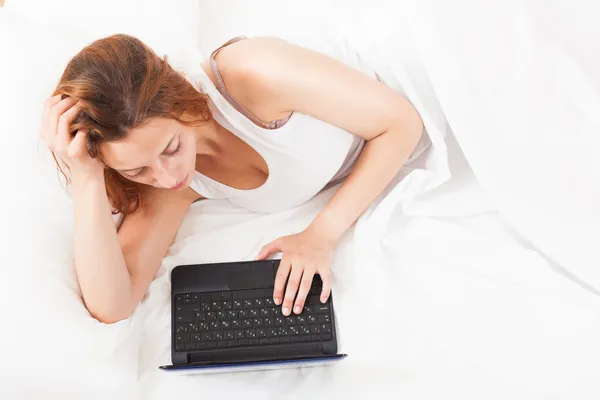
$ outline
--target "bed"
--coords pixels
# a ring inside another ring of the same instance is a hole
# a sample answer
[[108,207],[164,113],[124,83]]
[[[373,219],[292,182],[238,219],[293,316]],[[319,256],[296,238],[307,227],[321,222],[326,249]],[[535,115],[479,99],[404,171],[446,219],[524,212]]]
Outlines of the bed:
[[[596,399],[600,397],[600,268],[595,243],[600,228],[598,144],[600,77],[600,32],[587,3],[567,7],[556,1],[539,2],[424,1],[345,3],[305,1],[293,6],[273,1],[178,0],[177,5],[152,0],[104,1],[84,9],[75,0],[8,0],[0,13],[0,161],[3,221],[0,227],[3,276],[0,286],[2,308],[0,398],[58,398],[189,399],[201,397],[259,399],[339,398],[480,399]],[[70,258],[72,231],[71,204],[36,133],[42,104],[69,56],[95,37],[118,31],[135,34],[176,61],[190,51],[203,55],[232,36],[276,34],[320,49],[404,92],[421,113],[434,145],[420,167],[404,170],[346,234],[335,253],[332,270],[340,350],[350,357],[333,367],[188,377],[171,376],[157,367],[170,361],[169,272],[175,265],[251,258],[269,240],[304,228],[338,187],[333,187],[296,209],[269,215],[252,214],[221,199],[194,203],[142,304],[129,319],[108,326],[91,318],[83,306]]]

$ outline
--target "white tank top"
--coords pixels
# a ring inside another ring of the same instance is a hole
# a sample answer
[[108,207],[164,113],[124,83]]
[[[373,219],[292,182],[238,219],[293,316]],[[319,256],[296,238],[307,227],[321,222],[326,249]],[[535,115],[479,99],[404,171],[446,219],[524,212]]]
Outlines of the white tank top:
[[364,139],[336,126],[302,113],[294,112],[288,119],[266,123],[259,121],[230,96],[221,79],[214,57],[218,51],[230,43],[241,38],[236,38],[223,45],[211,55],[211,62],[218,85],[216,87],[199,62],[188,63],[184,73],[195,88],[208,96],[210,110],[215,121],[249,145],[264,159],[268,167],[268,176],[264,184],[257,188],[248,190],[233,188],[210,178],[196,171],[190,186],[195,192],[208,199],[227,199],[235,204],[255,212],[270,213],[291,209],[304,203],[323,190],[343,181],[351,171],[365,144]]

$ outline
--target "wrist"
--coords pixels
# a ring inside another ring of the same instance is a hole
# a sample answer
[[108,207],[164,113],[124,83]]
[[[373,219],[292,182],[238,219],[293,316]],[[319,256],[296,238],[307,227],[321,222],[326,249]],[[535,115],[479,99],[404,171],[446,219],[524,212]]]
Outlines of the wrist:
[[339,219],[323,210],[315,218],[306,230],[311,231],[333,244],[337,243],[345,233],[346,229]]
[[71,170],[71,182],[74,187],[91,187],[98,186],[105,187],[104,172],[102,168],[98,170]]

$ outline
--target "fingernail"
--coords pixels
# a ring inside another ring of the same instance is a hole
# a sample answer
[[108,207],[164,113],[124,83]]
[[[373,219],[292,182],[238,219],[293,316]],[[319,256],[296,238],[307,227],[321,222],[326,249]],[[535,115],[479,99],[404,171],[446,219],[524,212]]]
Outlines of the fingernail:
[[326,303],[327,299],[325,297],[321,297],[321,301],[322,303]]
[[274,301],[276,305],[279,305],[280,303],[280,299],[278,298],[274,298]]
[[284,308],[283,309],[283,314],[287,316],[287,314],[288,316],[290,311],[289,308],[286,307]]
[[301,308],[300,306],[296,306],[294,310],[295,313],[298,314],[301,312]]

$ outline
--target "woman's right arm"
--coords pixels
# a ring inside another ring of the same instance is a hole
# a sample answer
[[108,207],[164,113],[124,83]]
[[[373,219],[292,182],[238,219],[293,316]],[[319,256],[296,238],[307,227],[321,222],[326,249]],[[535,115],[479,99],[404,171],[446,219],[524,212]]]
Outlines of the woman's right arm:
[[199,197],[191,189],[172,191],[148,187],[142,195],[145,205],[125,218],[118,232],[112,217],[110,204],[105,186],[103,166],[97,160],[90,157],[86,147],[87,132],[79,131],[72,137],[69,127],[82,108],[75,100],[57,95],[46,102],[41,133],[49,148],[69,167],[71,174],[72,195],[74,203],[74,246],[75,268],[85,304],[90,313],[101,322],[110,323],[127,318],[134,310],[145,294],[173,240],[190,205]]
[[125,218],[118,232],[110,212],[110,207],[103,179],[88,175],[78,176],[74,173],[72,183],[75,216],[74,241],[75,267],[86,307],[92,315],[101,322],[112,323],[129,317],[143,298],[174,238],[190,205],[199,197],[190,189],[183,191],[172,191],[150,188],[144,194],[147,205]]

